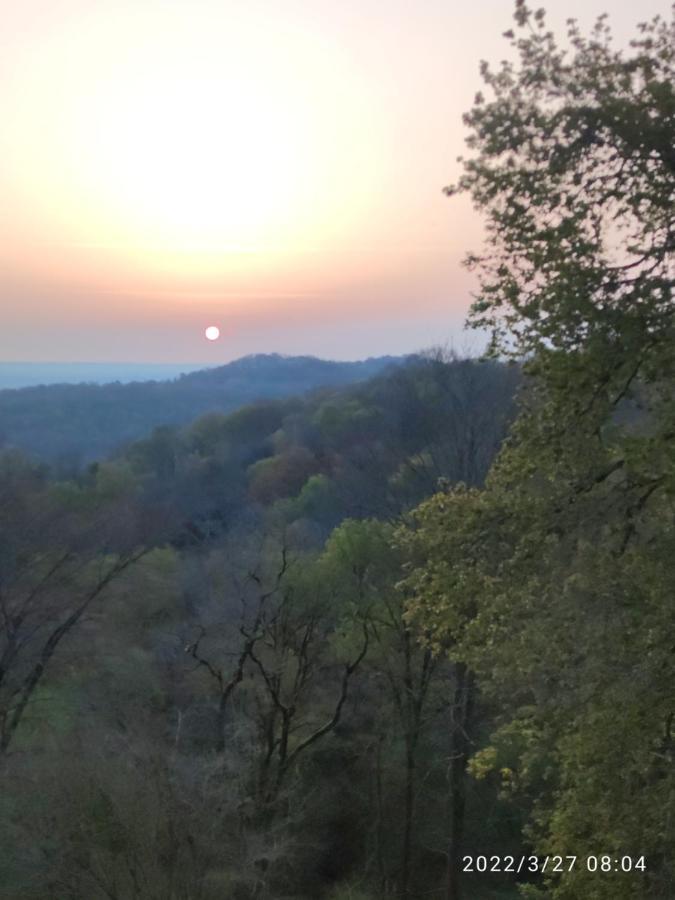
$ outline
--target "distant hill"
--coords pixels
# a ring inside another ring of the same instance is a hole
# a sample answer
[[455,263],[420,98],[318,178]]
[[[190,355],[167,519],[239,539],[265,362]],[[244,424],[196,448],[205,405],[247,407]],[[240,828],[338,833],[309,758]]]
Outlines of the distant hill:
[[206,412],[213,411],[228,412],[257,400],[287,397],[321,387],[345,385],[366,379],[390,367],[404,363],[408,357],[383,356],[356,362],[327,361],[308,356],[292,357],[271,354],[247,356],[223,366],[193,372],[174,379],[102,384],[87,382],[76,384],[53,384],[0,391],[0,446],[15,446],[51,462],[58,461],[74,465],[105,456],[118,447],[145,435],[156,425],[183,424]]
[[305,394],[267,400],[227,413],[208,413],[183,426],[159,427],[84,473],[79,484],[134,485],[149,501],[162,503],[185,529],[180,541],[192,542],[247,521],[247,529],[265,508],[276,507],[276,523],[300,523],[304,541],[325,540],[331,529],[346,518],[397,517],[437,490],[440,480],[474,487],[482,484],[514,415],[521,370],[496,361],[439,357],[411,357],[407,365],[400,365],[353,384],[322,388]]
[[65,362],[0,362],[0,390],[53,384],[106,383],[173,379],[182,374],[203,369],[204,365],[185,363],[180,364],[168,363]]

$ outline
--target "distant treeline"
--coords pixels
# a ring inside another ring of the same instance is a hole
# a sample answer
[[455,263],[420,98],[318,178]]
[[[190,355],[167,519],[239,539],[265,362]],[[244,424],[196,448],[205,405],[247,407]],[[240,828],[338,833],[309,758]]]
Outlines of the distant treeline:
[[72,470],[84,462],[99,458],[120,446],[142,436],[157,425],[185,423],[206,411],[229,411],[258,399],[296,395],[320,386],[346,384],[367,378],[390,366],[400,364],[406,358],[382,357],[356,362],[333,362],[310,357],[287,357],[271,354],[250,356],[220,367],[191,373],[169,381],[141,381],[124,384],[54,384],[11,390],[0,390],[0,445],[17,447]]
[[12,362],[0,361],[0,390],[59,384],[80,384],[84,383],[107,384],[115,382],[128,383],[134,381],[163,380],[177,378],[182,374],[204,369],[202,364],[161,363],[51,362]]

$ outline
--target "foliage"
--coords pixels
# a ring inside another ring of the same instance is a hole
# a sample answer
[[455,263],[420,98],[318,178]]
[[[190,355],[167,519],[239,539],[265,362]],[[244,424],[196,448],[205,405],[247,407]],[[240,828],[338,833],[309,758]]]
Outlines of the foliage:
[[570,51],[559,50],[542,14],[518,1],[515,19],[524,37],[509,36],[521,60],[483,73],[493,98],[479,97],[467,118],[473,155],[459,184],[486,214],[489,250],[470,259],[482,282],[472,315],[474,324],[492,329],[492,350],[526,356],[527,379],[519,416],[482,490],[454,489],[430,499],[416,511],[409,537],[417,562],[406,583],[416,594],[410,612],[437,646],[445,646],[478,675],[483,693],[500,709],[492,745],[476,753],[469,769],[479,778],[498,777],[504,794],[529,808],[528,838],[540,854],[647,856],[647,872],[593,874],[583,867],[545,881],[544,895],[557,898],[669,897],[672,893],[673,795],[672,743],[673,691],[673,452],[673,265],[672,206],[675,195],[673,66],[675,58],[672,26],[658,19],[643,26],[628,55],[613,51],[604,18],[588,40],[570,23]]
[[672,214],[675,161],[672,138],[675,127],[675,44],[672,24],[658,18],[642,26],[629,54],[614,50],[605,16],[599,19],[589,39],[584,37],[573,19],[568,26],[569,49],[560,48],[546,25],[542,9],[534,12],[519,0],[515,16],[520,34],[508,33],[521,65],[504,61],[496,72],[483,63],[482,73],[491,98],[478,94],[473,110],[464,118],[471,131],[468,146],[474,151],[455,190],[469,191],[486,218],[487,252],[469,257],[470,265],[478,270],[482,286],[473,310],[473,324],[492,329],[494,349],[510,344],[517,355],[548,349],[574,351],[615,344],[632,356],[671,336]]
[[[492,330],[492,349],[519,362],[463,360],[434,351],[355,385],[326,387],[381,370],[377,359],[343,370],[309,361],[254,358],[163,386],[110,390],[115,415],[147,436],[88,467],[37,464],[12,449],[0,454],[0,896],[13,900],[216,900],[459,897],[612,900],[673,897],[674,745],[675,386],[672,310],[673,46],[671,27],[659,20],[646,24],[628,53],[613,51],[604,19],[587,39],[572,22],[564,51],[546,29],[544,14],[518,0],[512,45],[521,61],[483,72],[492,97],[479,97],[467,118],[473,155],[459,184],[486,214],[489,248],[470,259],[481,279],[472,322]],[[574,871],[533,876],[523,872],[463,876],[462,854],[528,855],[577,855]],[[96,416],[87,390],[78,387],[75,413],[56,403],[55,448],[82,431],[82,416]],[[0,396],[36,443],[34,411],[55,391]],[[593,873],[583,861],[599,855],[646,859],[646,871]],[[325,386],[311,394],[280,399],[308,381]],[[254,395],[259,401],[232,411],[233,398]]]

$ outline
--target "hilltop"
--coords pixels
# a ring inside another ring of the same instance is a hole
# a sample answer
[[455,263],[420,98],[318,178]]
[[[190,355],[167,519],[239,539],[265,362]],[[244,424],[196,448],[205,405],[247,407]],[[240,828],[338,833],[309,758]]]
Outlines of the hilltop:
[[101,384],[86,382],[75,384],[51,384],[15,389],[0,390],[0,446],[16,447],[47,460],[75,465],[104,456],[119,447],[144,435],[158,425],[183,424],[206,412],[229,412],[254,401],[302,394],[316,388],[349,384],[366,379],[390,367],[404,363],[408,357],[382,356],[355,362],[331,361],[308,356],[287,357],[277,354],[259,354],[244,357],[225,365],[189,373],[173,379]]

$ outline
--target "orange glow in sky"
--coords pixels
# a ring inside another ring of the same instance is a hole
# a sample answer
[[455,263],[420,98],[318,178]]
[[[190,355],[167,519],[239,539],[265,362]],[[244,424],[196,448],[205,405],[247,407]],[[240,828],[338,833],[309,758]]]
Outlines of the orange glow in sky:
[[[500,34],[511,25],[511,2],[479,0],[469,5],[370,0],[252,0],[246,3],[223,0],[0,0],[0,115],[0,360],[213,361],[201,337],[205,321],[228,321],[228,341],[222,343],[223,360],[253,351],[301,352],[344,358],[409,351],[458,335],[473,284],[459,261],[480,239],[480,224],[466,199],[446,200],[441,188],[457,176],[456,156],[464,151],[461,117],[479,86],[480,58],[500,59],[507,47]],[[601,0],[555,0],[548,5],[557,31],[570,14],[587,23],[604,8]],[[635,17],[630,3],[621,1],[609,11],[618,35],[631,36]],[[647,0],[640,18],[667,11],[668,0]]]

